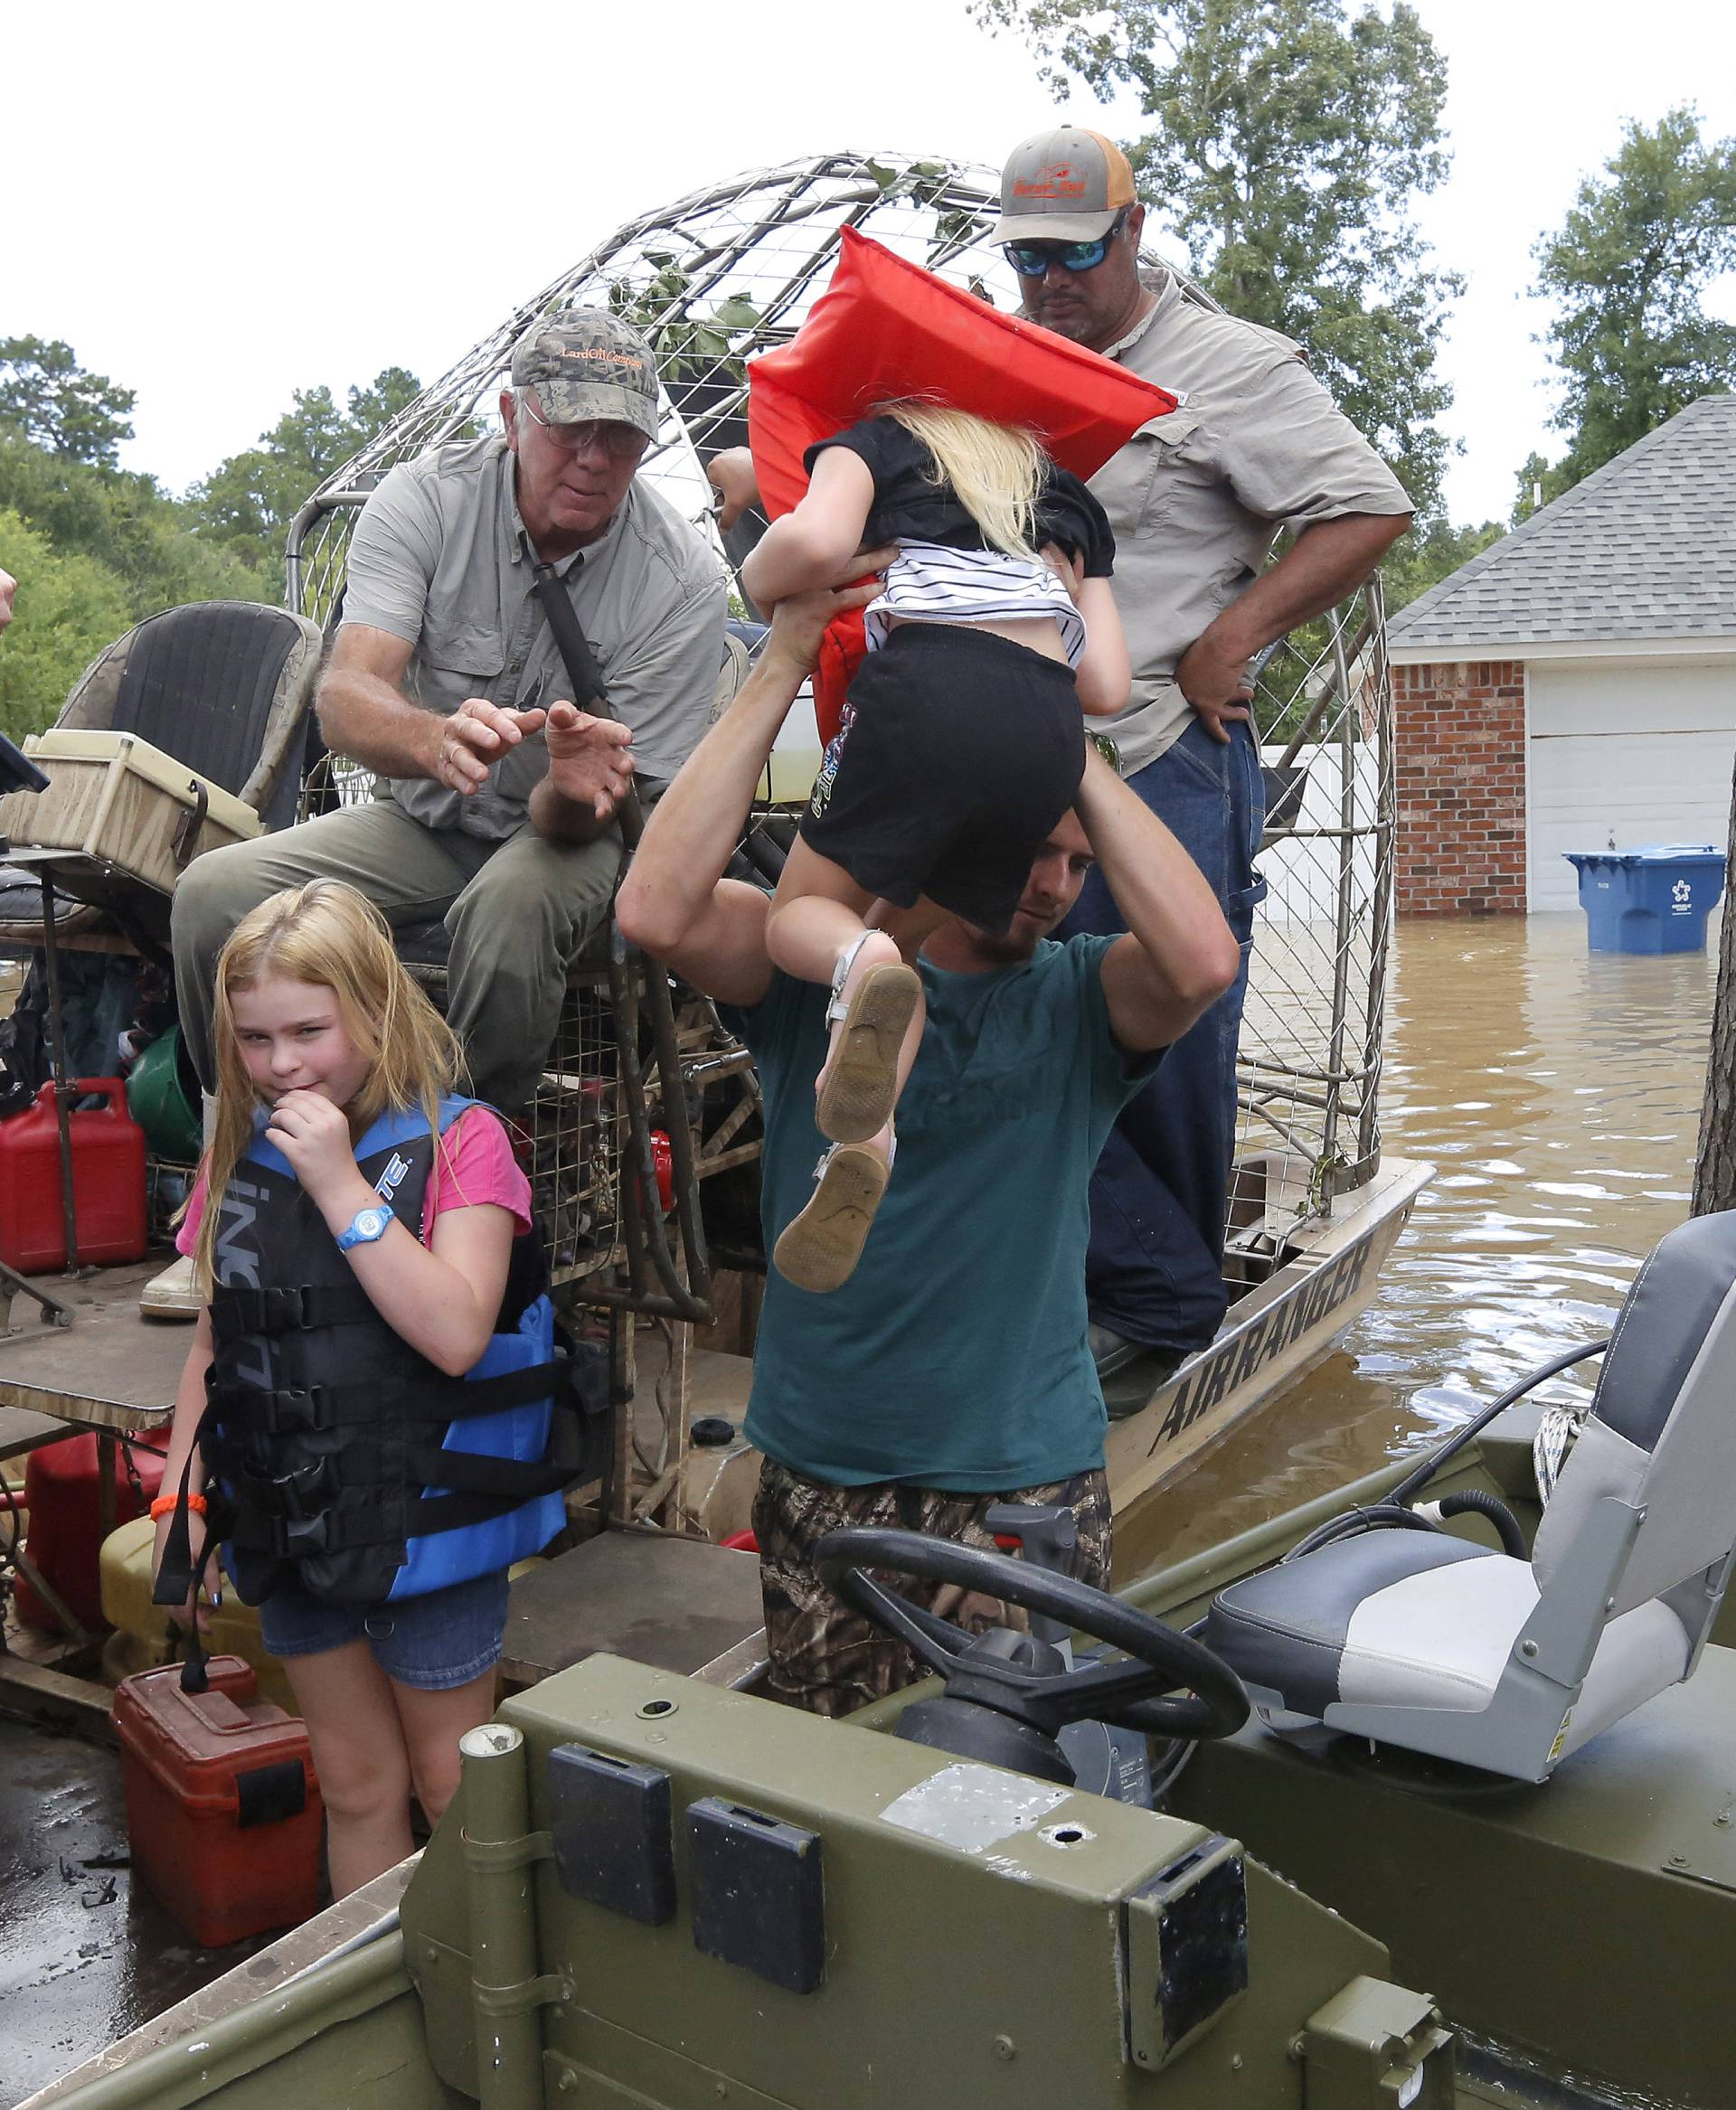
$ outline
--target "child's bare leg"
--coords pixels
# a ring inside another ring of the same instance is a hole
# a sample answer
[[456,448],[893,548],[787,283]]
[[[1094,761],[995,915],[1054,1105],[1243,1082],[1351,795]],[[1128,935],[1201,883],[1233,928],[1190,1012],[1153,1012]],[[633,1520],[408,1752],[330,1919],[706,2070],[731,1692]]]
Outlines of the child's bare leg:
[[339,1899],[402,1860],[412,1850],[409,1805],[411,1783],[410,1760],[391,1681],[363,1640],[282,1661],[307,1729],[313,1760],[319,1779],[326,1814],[328,1865],[334,1896]]
[[873,1142],[886,1129],[920,1043],[925,1013],[920,977],[903,963],[898,940],[889,932],[870,928],[864,919],[874,900],[839,866],[797,840],[780,880],[767,928],[767,949],[775,965],[805,979],[832,984],[830,1050],[816,1083],[816,1123],[830,1140],[853,1144]]
[[493,1668],[462,1686],[430,1691],[392,1681],[392,1692],[402,1729],[414,1790],[430,1826],[438,1823],[458,1785],[461,1767],[458,1741],[467,1731],[490,1720],[495,1710],[496,1675]]

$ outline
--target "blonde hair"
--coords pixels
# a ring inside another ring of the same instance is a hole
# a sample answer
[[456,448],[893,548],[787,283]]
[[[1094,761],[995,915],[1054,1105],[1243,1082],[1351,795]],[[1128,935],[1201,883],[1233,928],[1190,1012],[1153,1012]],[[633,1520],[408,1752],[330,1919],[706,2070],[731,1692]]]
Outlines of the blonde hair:
[[1034,560],[1035,508],[1044,477],[1045,457],[1037,441],[1027,432],[958,410],[916,399],[904,399],[881,405],[876,414],[892,419],[929,448],[936,466],[935,482],[948,484],[981,530],[989,545],[1013,556]]
[[274,977],[332,989],[344,1031],[369,1065],[363,1087],[348,1108],[353,1135],[360,1135],[388,1108],[420,1106],[434,1135],[439,1135],[439,1101],[453,1087],[463,1067],[456,1037],[397,959],[386,919],[364,896],[341,881],[318,880],[269,896],[240,922],[219,954],[215,974],[213,1035],[219,1091],[215,1128],[206,1163],[206,1201],[193,1255],[201,1294],[208,1296],[213,1282],[216,1232],[223,1192],[251,1137],[257,1093],[243,1061],[232,1006],[232,995]]

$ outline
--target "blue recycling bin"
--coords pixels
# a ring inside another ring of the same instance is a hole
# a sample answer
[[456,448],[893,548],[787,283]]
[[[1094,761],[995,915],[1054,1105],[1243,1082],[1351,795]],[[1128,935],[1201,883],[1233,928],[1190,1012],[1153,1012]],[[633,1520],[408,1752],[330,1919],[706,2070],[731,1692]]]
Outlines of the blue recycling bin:
[[1648,845],[1625,852],[1565,852],[1578,872],[1580,902],[1588,914],[1590,950],[1648,955],[1704,950],[1707,917],[1722,897],[1725,853],[1711,845]]

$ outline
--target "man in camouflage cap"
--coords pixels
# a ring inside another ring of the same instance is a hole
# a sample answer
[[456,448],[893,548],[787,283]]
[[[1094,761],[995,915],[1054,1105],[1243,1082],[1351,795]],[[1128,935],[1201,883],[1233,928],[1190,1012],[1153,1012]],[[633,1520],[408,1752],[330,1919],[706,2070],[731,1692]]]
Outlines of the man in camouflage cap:
[[[699,740],[714,697],[724,648],[725,579],[708,542],[635,473],[658,423],[657,378],[650,346],[614,316],[585,308],[539,320],[514,347],[498,435],[448,442],[392,469],[367,502],[350,543],[343,617],[317,702],[327,746],[375,772],[374,799],[197,860],[175,896],[174,938],[182,1022],[203,1083],[215,1083],[209,1030],[215,954],[240,917],[276,890],[325,875],[356,885],[401,929],[442,919],[450,938],[448,1015],[467,1050],[473,1089],[511,1113],[529,1102],[552,1040],[568,966],[604,929],[622,855],[615,808],[631,782],[652,799]],[[599,664],[618,724],[579,711],[532,575],[551,566]]]
[[[1140,269],[1144,213],[1125,155],[1103,135],[1066,124],[1047,127],[1015,146],[1005,167],[998,236],[1019,279],[1024,312],[1044,326],[1178,393],[1181,407],[1145,426],[1090,481],[1116,533],[1114,593],[1133,661],[1129,707],[1109,724],[1128,785],[1194,856],[1244,950],[1244,971],[1124,1111],[1093,1180],[1088,1276],[1094,1347],[1103,1373],[1145,1353],[1148,1380],[1211,1341],[1226,1310],[1222,1253],[1237,1107],[1235,1062],[1254,908],[1264,886],[1252,867],[1265,814],[1259,752],[1250,723],[1249,664],[1262,649],[1355,589],[1409,523],[1411,504],[1389,469],[1309,372],[1300,347],[1274,332],[1215,310],[1168,272]],[[1109,890],[1094,874],[1063,932],[1110,934],[1125,927]],[[1296,537],[1278,562],[1267,561],[1281,525]]]

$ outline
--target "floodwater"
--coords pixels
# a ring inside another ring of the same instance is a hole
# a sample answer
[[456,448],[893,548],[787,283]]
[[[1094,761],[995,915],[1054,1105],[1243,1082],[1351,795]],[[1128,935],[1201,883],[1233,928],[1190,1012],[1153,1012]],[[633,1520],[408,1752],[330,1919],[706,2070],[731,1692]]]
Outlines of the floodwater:
[[1373,1470],[1385,1459],[1420,1447],[1554,1353],[1608,1333],[1637,1266],[1658,1239],[1688,1213],[1716,970],[1717,918],[1703,953],[1652,957],[1589,953],[1582,914],[1400,922],[1394,949],[1381,1110],[1383,1151],[1436,1166],[1372,1304],[1335,1355],[1171,1490],[1122,1521],[1117,1576],[1129,1579]]

